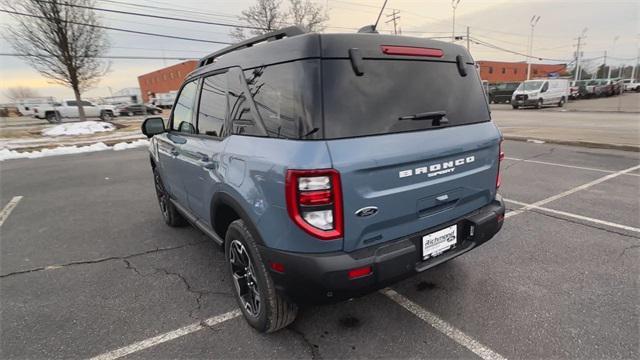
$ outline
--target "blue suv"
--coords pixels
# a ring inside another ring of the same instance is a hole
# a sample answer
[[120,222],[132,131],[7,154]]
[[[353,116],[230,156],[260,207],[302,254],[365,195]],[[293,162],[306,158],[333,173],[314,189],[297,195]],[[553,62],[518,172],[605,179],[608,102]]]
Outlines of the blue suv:
[[235,295],[248,323],[261,332],[271,332],[289,325],[296,317],[298,303],[339,301],[366,294],[459,256],[492,238],[502,227],[505,209],[497,190],[500,185],[501,134],[493,122],[473,59],[466,49],[457,45],[420,38],[370,34],[330,34],[304,33],[295,26],[254,38],[206,56],[184,81],[167,122],[159,117],[147,118],[141,128],[151,140],[149,150],[159,203],[165,222],[172,227],[191,223],[223,247]]

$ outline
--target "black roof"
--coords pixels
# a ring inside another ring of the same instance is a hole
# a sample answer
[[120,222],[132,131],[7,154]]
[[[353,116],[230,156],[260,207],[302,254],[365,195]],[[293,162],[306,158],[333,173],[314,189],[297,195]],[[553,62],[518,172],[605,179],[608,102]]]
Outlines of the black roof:
[[256,37],[222,49],[204,57],[199,62],[199,66],[187,77],[192,77],[220,69],[236,66],[246,69],[296,60],[315,58],[329,58],[340,59],[349,57],[349,49],[357,48],[364,59],[399,59],[416,60],[416,56],[388,55],[381,52],[382,45],[433,48],[442,50],[445,54],[439,58],[422,58],[432,61],[456,62],[456,56],[461,55],[464,62],[473,64],[474,60],[464,47],[455,44],[425,38],[367,33],[339,33],[333,34],[305,33],[297,27],[291,27]]

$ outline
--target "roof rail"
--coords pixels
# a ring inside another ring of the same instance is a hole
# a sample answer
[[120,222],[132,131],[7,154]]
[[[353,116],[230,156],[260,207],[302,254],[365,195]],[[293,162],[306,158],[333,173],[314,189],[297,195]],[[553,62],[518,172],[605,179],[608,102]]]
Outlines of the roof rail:
[[297,26],[291,26],[282,29],[261,35],[245,40],[212,53],[202,58],[198,63],[198,67],[200,67],[213,63],[216,58],[228,53],[245,48],[252,47],[253,45],[267,41],[272,41],[281,39],[285,37],[292,37],[306,33],[303,29]]

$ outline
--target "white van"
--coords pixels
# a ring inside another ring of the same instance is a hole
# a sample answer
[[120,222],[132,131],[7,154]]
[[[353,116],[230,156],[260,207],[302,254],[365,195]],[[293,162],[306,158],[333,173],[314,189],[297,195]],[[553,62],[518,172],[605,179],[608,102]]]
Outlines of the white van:
[[531,80],[525,81],[519,85],[512,95],[511,104],[514,109],[521,107],[533,106],[537,108],[541,108],[546,105],[556,105],[560,107],[564,106],[570,94],[570,85],[568,79],[541,79],[537,80]]

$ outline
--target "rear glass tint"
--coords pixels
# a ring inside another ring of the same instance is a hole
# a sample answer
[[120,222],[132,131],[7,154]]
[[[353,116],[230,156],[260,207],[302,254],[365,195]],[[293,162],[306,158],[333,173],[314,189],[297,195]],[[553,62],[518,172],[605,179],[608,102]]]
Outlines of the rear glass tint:
[[398,60],[364,60],[364,76],[356,76],[348,59],[324,59],[323,63],[324,137],[328,139],[382,134],[430,129],[434,129],[431,120],[399,120],[399,117],[428,112],[444,111],[449,122],[448,126],[454,126],[489,121],[490,117],[484,94],[474,66],[466,64],[468,76],[461,76],[455,63],[426,61]]

